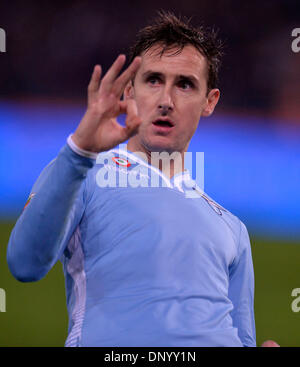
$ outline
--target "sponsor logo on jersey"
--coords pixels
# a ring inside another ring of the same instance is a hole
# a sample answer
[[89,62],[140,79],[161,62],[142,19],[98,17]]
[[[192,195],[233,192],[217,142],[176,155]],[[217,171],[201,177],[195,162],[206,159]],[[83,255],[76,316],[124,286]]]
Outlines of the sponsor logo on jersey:
[[129,161],[123,158],[119,157],[112,157],[112,159],[117,165],[125,167],[130,167],[131,165]]
[[23,209],[24,210],[28,205],[31,200],[35,195],[35,193],[31,193],[28,198]]

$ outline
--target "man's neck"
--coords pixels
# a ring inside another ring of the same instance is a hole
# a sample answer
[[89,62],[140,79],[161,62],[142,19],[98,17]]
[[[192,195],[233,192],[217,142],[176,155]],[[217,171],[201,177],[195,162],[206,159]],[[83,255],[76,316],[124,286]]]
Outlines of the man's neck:
[[127,145],[127,149],[141,158],[146,161],[151,165],[159,169],[166,177],[170,179],[177,174],[184,172],[184,152],[168,152],[164,151],[160,152],[151,151],[147,149],[143,146],[138,146],[129,140]]

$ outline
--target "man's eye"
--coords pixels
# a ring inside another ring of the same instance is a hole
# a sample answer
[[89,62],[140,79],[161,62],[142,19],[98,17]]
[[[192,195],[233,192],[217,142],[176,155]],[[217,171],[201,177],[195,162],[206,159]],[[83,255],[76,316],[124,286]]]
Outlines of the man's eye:
[[194,86],[192,82],[184,80],[183,80],[178,83],[180,88],[185,90],[190,89],[192,89]]
[[149,83],[153,85],[157,84],[159,82],[159,78],[155,77],[150,77],[149,79],[148,77],[148,81],[147,79],[148,83]]

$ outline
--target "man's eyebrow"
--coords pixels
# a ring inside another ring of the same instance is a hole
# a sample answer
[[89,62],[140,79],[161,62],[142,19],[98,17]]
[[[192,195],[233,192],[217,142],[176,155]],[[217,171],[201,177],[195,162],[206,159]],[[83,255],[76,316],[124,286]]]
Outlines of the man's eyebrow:
[[194,84],[198,84],[199,82],[199,81],[195,76],[191,75],[179,75],[178,79],[183,80],[188,80],[194,83]]
[[[142,75],[143,78],[146,78],[150,76],[154,77],[158,77],[163,78],[164,76],[164,74],[160,72],[151,70],[145,71]],[[177,79],[182,80],[189,80],[195,84],[199,84],[199,80],[193,75],[185,75],[181,74],[177,76]]]
[[163,77],[163,74],[160,72],[149,70],[145,72],[141,75],[145,78],[149,77],[147,76],[152,76]]

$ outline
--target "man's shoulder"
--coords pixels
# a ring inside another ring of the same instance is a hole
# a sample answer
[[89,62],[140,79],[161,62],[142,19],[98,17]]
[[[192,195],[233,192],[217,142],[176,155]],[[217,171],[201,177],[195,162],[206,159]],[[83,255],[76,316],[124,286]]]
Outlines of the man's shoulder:
[[205,192],[204,191],[201,195],[202,197],[211,207],[224,221],[232,231],[233,231],[239,235],[242,226],[245,226],[241,219],[239,218],[234,214],[226,208],[218,203],[217,201],[212,198]]

